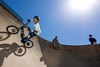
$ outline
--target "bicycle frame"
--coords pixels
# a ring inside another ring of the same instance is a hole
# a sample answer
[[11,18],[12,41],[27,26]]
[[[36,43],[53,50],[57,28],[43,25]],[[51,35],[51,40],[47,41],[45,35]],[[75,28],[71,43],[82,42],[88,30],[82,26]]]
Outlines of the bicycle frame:
[[[30,48],[35,44],[29,39],[25,41],[24,42],[25,36],[26,38],[29,34],[26,36],[24,32],[24,27],[25,26],[26,26],[31,22],[27,22],[25,25],[23,25],[19,28],[13,25],[9,25],[6,29],[8,33],[12,34],[16,34],[20,31],[18,30],[21,30],[20,37],[21,35],[21,41],[25,47],[26,46],[28,48]],[[27,28],[29,32],[31,31],[29,27],[25,27],[26,28]]]
[[[22,25],[20,29],[21,29],[21,38],[23,38],[25,34],[24,33],[24,27]],[[27,28],[29,32],[31,31],[29,27],[25,27]],[[26,26],[31,22],[28,22],[24,25]],[[27,36],[28,36],[28,35],[27,34]]]

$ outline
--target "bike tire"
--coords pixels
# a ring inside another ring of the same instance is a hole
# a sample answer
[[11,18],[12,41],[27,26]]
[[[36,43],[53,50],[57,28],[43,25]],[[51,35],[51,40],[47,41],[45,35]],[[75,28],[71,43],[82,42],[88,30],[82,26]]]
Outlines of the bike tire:
[[34,43],[30,40],[29,40],[23,45],[27,48],[30,48],[34,46]]
[[[11,35],[7,32],[0,32],[0,41],[3,41],[9,38],[10,36]],[[4,35],[4,34],[8,36],[4,37],[3,38],[2,34]]]
[[[19,46],[16,50],[16,51],[12,52],[15,54],[13,55],[19,56],[23,56],[26,52],[26,48],[24,46]],[[22,50],[22,48],[23,48],[23,49]]]
[[[20,31],[19,30],[16,26],[13,25],[9,25],[6,29],[8,33],[12,34],[16,34]],[[12,28],[11,30],[9,29]]]

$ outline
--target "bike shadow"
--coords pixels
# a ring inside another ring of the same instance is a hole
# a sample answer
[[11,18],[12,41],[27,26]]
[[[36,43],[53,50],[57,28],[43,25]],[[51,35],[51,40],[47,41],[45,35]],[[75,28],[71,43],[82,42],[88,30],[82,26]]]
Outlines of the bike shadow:
[[9,58],[7,57],[12,54],[12,53],[17,56],[23,56],[26,52],[26,48],[22,46],[20,46],[16,43],[15,42],[11,44],[6,43],[2,44],[0,44],[0,67],[2,66],[5,58]]
[[2,32],[4,31],[0,32],[0,41],[3,41],[9,38],[11,34],[7,32]]

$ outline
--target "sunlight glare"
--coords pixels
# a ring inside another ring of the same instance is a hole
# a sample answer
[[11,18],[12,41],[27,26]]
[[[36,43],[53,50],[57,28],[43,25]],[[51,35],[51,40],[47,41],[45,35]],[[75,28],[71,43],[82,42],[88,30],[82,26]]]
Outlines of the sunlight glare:
[[69,7],[70,5],[70,8],[78,11],[79,10],[85,11],[90,9],[95,2],[97,0],[70,0]]

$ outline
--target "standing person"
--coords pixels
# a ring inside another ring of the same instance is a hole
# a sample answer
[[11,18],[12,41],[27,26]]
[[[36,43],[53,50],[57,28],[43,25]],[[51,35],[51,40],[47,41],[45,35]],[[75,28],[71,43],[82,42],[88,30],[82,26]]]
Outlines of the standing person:
[[90,43],[96,45],[97,40],[95,38],[94,39],[90,33],[89,38]]
[[27,41],[33,37],[39,35],[40,35],[41,31],[39,23],[39,19],[40,20],[38,16],[33,16],[35,17],[31,20],[29,19],[26,21],[30,22],[34,22],[34,30],[29,31],[29,35],[28,36],[23,38],[22,41],[22,42],[26,42]]
[[59,49],[60,45],[60,43],[58,41],[58,36],[55,36],[55,37],[52,41],[54,45],[54,49],[55,48]]

